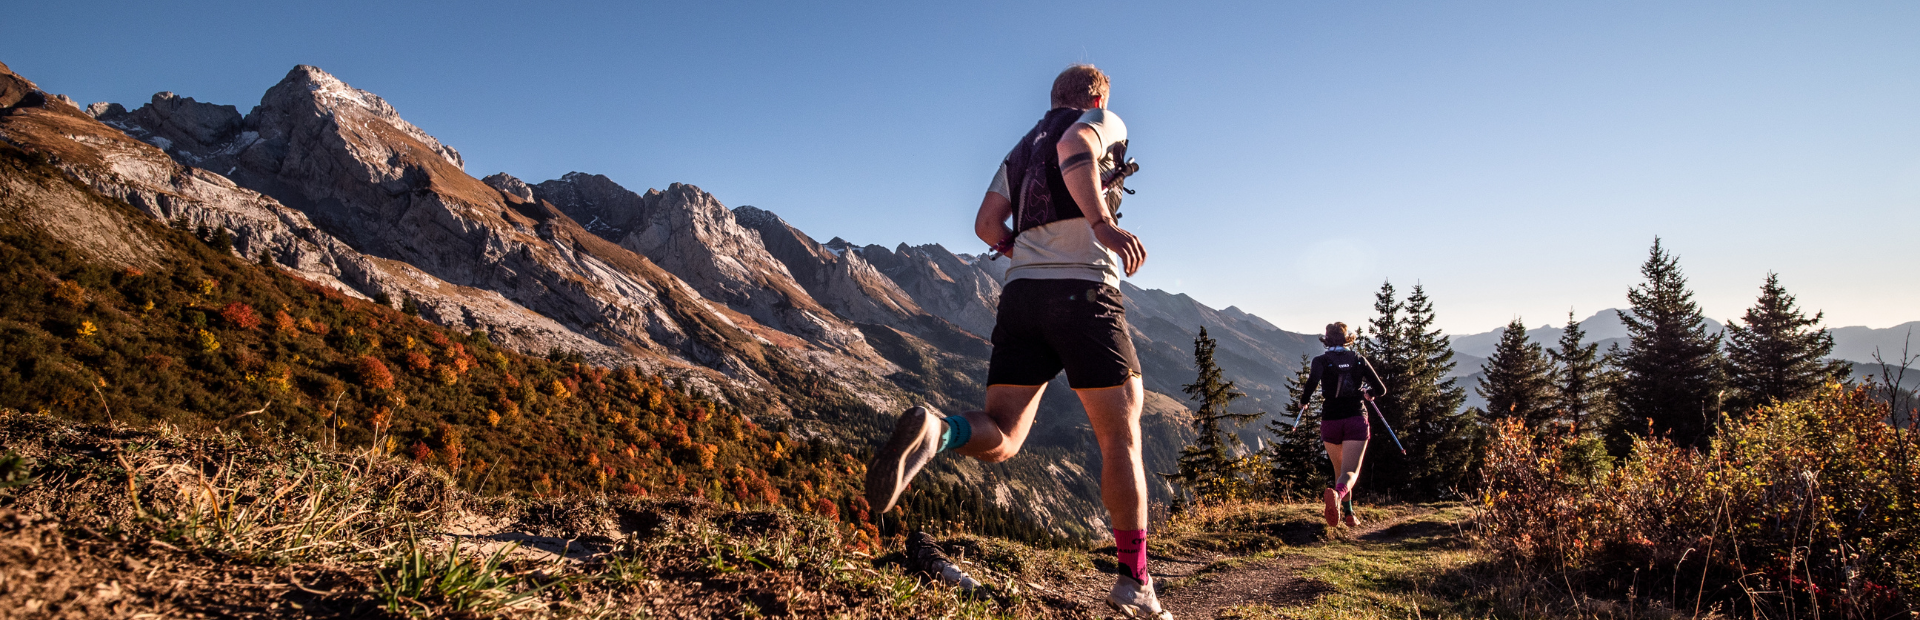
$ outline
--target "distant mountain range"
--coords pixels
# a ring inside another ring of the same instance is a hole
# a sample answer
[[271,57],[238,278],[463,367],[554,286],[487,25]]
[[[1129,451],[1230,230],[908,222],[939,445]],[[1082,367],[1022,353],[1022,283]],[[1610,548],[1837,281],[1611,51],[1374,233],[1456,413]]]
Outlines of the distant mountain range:
[[[1835,344],[1831,358],[1855,362],[1855,378],[1880,377],[1880,366],[1874,362],[1876,350],[1888,363],[1897,363],[1910,332],[1920,332],[1920,321],[1878,329],[1857,326],[1830,328]],[[1487,332],[1451,337],[1450,341],[1456,353],[1456,367],[1453,374],[1468,391],[1467,406],[1484,406],[1485,402],[1473,389],[1482,375],[1481,367],[1496,348],[1505,328],[1501,328]],[[1612,345],[1627,346],[1627,331],[1616,309],[1605,309],[1580,322],[1587,343],[1597,343],[1602,354]],[[1529,341],[1550,349],[1556,347],[1566,328],[1547,324],[1527,331]],[[1710,332],[1723,334],[1725,325],[1709,317],[1706,321]],[[1908,382],[1920,385],[1920,372],[1909,373]],[[1916,341],[1912,351],[1920,355],[1920,341]]]
[[[1876,349],[1889,362],[1896,362],[1910,333],[1920,335],[1920,320],[1886,328],[1877,329],[1859,326],[1828,328],[1836,343],[1831,358],[1863,363],[1874,361]],[[1579,322],[1586,335],[1585,342],[1599,344],[1602,352],[1615,343],[1626,346],[1627,330],[1619,318],[1618,309],[1605,309]],[[1453,336],[1450,341],[1456,353],[1483,359],[1492,354],[1505,328],[1501,328],[1486,332]],[[1527,331],[1529,340],[1550,348],[1556,346],[1565,329],[1547,324]],[[1706,321],[1711,333],[1724,332],[1724,324],[1709,317]],[[1914,353],[1920,353],[1920,340],[1915,340],[1913,348]]]

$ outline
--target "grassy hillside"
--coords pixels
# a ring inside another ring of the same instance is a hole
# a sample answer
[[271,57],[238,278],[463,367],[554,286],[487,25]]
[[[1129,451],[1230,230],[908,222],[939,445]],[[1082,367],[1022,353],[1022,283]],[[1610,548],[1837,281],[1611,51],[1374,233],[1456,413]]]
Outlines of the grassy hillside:
[[[253,441],[282,435],[333,447],[393,455],[444,471],[455,486],[477,493],[531,496],[600,493],[637,497],[697,497],[716,504],[788,508],[856,524],[869,519],[859,492],[867,448],[862,438],[878,434],[882,418],[865,407],[840,407],[847,399],[830,385],[814,390],[818,401],[802,403],[817,416],[830,417],[836,434],[802,439],[783,433],[784,419],[761,416],[753,394],[734,394],[727,405],[631,368],[600,368],[558,356],[536,358],[497,347],[484,332],[463,333],[442,328],[390,307],[356,298],[231,254],[221,231],[173,229],[68,180],[42,158],[0,143],[0,176],[13,188],[0,196],[0,277],[13,284],[0,292],[0,406],[85,422],[233,432]],[[144,269],[118,266],[85,242],[49,233],[46,219],[86,213],[110,213],[149,242]],[[930,507],[908,519],[971,522],[1010,536],[1046,537],[1025,521],[990,503],[945,498],[950,488],[932,483],[921,491]],[[73,204],[46,204],[54,194]]]

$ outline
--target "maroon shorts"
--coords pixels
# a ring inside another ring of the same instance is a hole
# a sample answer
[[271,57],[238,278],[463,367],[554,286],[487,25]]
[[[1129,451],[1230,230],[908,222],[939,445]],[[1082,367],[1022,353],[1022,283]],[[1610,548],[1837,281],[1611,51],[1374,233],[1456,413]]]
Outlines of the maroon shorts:
[[1340,444],[1349,441],[1368,441],[1370,437],[1370,416],[1363,412],[1361,415],[1331,420],[1322,420],[1320,431],[1323,442],[1333,444]]

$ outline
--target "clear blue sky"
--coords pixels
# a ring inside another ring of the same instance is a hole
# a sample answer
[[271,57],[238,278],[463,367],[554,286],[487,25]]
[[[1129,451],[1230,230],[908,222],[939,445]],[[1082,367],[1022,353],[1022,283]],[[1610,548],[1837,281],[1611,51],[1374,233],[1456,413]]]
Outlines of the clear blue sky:
[[0,60],[54,92],[137,105],[159,90],[247,109],[295,64],[314,64],[387,99],[408,119],[462,152],[476,177],[503,170],[534,183],[575,170],[605,174],[635,190],[688,181],[732,206],[750,204],[775,211],[817,238],[886,244],[939,242],[956,251],[978,251],[970,219],[998,159],[1044,110],[1051,77],[1069,62],[1093,62],[1114,76],[1113,109],[1127,119],[1142,168],[1122,223],[1143,236],[1152,257],[1134,282],[1252,311],[1286,328],[1310,332],[1329,320],[1364,321],[1380,281],[1426,284],[1450,333],[1485,332],[1521,315],[1534,326],[1621,305],[1656,234],[1677,252],[1708,315],[1735,318],[1751,303],[1768,270],[1832,325],[1886,326],[1920,318],[1915,242],[1920,226],[1920,2],[1467,2],[1107,3],[682,3],[30,3],[11,8],[0,30]]

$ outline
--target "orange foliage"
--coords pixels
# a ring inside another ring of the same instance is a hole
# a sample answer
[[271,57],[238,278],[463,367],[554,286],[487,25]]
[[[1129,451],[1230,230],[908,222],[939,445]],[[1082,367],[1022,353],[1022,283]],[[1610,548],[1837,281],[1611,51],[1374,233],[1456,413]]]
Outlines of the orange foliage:
[[240,328],[249,330],[257,328],[261,323],[261,319],[252,307],[240,302],[232,302],[221,308],[220,315],[230,324]]
[[423,372],[432,368],[432,362],[429,357],[416,351],[410,351],[405,354],[403,359],[408,367],[413,370]]
[[354,365],[364,387],[377,390],[391,389],[395,383],[394,377],[386,365],[380,359],[367,355],[356,359]]

